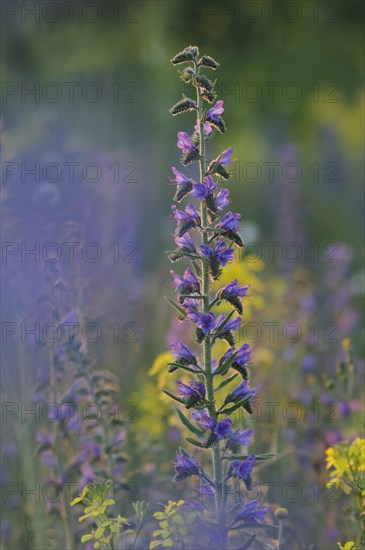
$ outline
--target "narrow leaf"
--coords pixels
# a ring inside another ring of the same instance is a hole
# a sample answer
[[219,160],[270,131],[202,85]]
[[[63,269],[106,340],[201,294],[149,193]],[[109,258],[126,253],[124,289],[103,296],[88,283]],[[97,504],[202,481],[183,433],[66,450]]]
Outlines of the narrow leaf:
[[181,421],[189,430],[190,431],[199,437],[203,436],[204,433],[190,422],[185,416],[179,409],[175,407],[176,412],[179,417]]

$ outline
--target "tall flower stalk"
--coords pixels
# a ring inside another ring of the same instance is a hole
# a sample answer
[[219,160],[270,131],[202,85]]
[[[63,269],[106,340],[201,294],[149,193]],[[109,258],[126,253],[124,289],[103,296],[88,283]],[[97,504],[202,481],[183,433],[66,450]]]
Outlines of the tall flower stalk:
[[[251,442],[252,430],[233,429],[232,414],[242,409],[252,414],[252,401],[257,389],[250,386],[247,369],[251,354],[248,344],[235,348],[234,332],[240,328],[243,311],[242,300],[247,294],[249,286],[240,287],[236,279],[213,294],[210,283],[218,280],[225,265],[232,260],[235,252],[233,246],[244,246],[238,232],[241,215],[230,211],[223,213],[229,203],[229,191],[219,185],[230,178],[229,166],[232,149],[227,149],[211,160],[207,160],[206,144],[217,132],[223,133],[227,130],[222,117],[224,112],[223,101],[216,99],[215,84],[201,71],[218,69],[219,64],[206,54],[200,57],[198,48],[190,45],[171,60],[173,65],[185,64],[180,79],[196,88],[196,99],[185,97],[170,109],[173,116],[193,112],[196,118],[193,133],[179,132],[177,146],[181,151],[181,164],[185,167],[192,164],[199,167],[197,180],[172,167],[174,177],[170,182],[176,186],[174,202],[189,201],[183,211],[172,205],[173,217],[177,225],[174,240],[177,248],[168,254],[172,262],[184,260],[190,264],[182,275],[171,272],[178,301],[169,300],[179,313],[179,320],[191,322],[196,341],[201,347],[201,359],[181,342],[172,343],[171,350],[175,360],[169,364],[169,372],[179,371],[184,375],[188,372],[190,377],[188,381],[177,380],[176,394],[165,390],[170,397],[192,411],[190,417],[178,409],[178,414],[184,425],[195,437],[186,440],[199,449],[211,449],[211,474],[206,472],[194,455],[182,448],[177,455],[175,465],[176,472],[175,481],[180,481],[192,476],[199,476],[202,484],[201,493],[214,496],[214,522],[209,524],[220,534],[219,548],[228,548],[228,532],[244,528],[246,523],[255,524],[263,521],[267,508],[259,508],[258,501],[242,502],[229,508],[228,496],[234,480],[242,480],[248,490],[252,486],[251,472],[257,460],[265,456],[243,455],[241,449]],[[213,357],[212,349],[221,340],[229,345],[218,361]],[[220,312],[223,303],[230,306],[230,313]],[[225,386],[227,390],[222,399],[222,390]]]

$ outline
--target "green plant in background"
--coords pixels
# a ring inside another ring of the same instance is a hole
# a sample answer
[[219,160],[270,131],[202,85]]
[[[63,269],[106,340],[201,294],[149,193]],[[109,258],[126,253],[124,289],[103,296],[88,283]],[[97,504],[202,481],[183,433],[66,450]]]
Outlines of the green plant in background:
[[[341,489],[345,494],[353,496],[353,505],[349,508],[349,512],[352,516],[355,523],[359,525],[358,532],[358,539],[365,540],[365,513],[364,509],[365,499],[365,440],[357,437],[351,443],[348,441],[341,442],[327,449],[326,456],[327,469],[330,469],[330,480],[327,484],[327,487],[335,486]],[[348,542],[345,548],[352,548]]]
[[149,511],[150,505],[144,501],[138,502],[132,504],[135,512],[135,529],[131,528],[131,522],[119,514],[115,517],[111,517],[109,510],[110,507],[116,504],[115,500],[109,496],[113,483],[110,479],[101,479],[85,486],[80,496],[75,498],[71,503],[71,506],[81,503],[85,505],[84,514],[79,517],[79,522],[92,519],[91,532],[82,536],[81,542],[87,542],[92,541],[94,549],[109,550],[117,549],[124,550],[134,548],[145,519]]

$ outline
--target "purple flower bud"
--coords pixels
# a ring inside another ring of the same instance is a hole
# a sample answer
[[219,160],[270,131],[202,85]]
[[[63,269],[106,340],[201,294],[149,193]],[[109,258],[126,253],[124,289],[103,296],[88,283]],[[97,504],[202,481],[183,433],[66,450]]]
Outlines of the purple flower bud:
[[252,352],[250,348],[249,344],[246,343],[241,346],[238,351],[234,359],[234,363],[237,363],[238,365],[243,367],[250,359]]
[[173,277],[173,285],[177,291],[184,293],[189,294],[193,292],[199,292],[200,288],[198,279],[192,269],[188,268],[184,272],[183,276],[178,275],[172,270],[169,271]]

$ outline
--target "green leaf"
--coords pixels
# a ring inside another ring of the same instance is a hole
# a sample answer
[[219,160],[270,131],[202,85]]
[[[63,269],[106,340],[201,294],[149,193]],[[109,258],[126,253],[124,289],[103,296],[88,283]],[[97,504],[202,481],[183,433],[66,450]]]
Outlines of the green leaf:
[[217,392],[223,388],[236,378],[238,375],[238,373],[235,373],[235,374],[222,382],[221,382],[215,390]]
[[203,436],[204,432],[203,432],[191,423],[179,409],[175,407],[176,412],[184,426],[190,430],[191,432],[199,437]]
[[194,445],[195,446],[202,448],[205,448],[205,446],[200,442],[192,438],[186,438],[186,441]]
[[248,401],[252,398],[252,395],[248,395],[243,399],[239,401],[232,406],[228,408],[223,409],[219,414],[230,414],[242,406]]
[[[267,460],[272,458],[278,454],[276,453],[266,453],[268,454],[263,454],[255,455],[256,460],[258,461]],[[229,456],[223,457],[222,461],[223,460],[244,460],[248,458],[248,455],[243,455],[239,456]]]
[[176,396],[171,392],[168,390],[164,389],[163,392],[171,398],[175,400],[180,403],[185,404],[184,400],[183,400]]
[[251,545],[256,537],[256,534],[254,534],[250,536],[243,545],[238,548],[237,550],[248,550]]
[[94,538],[95,537],[91,534],[86,534],[81,537],[81,543],[86,542]]
[[270,524],[254,522],[246,522],[248,523],[243,523],[234,527],[232,530],[243,529],[251,529],[255,528],[264,529],[270,529],[277,530],[280,528],[276,526],[271,524]]
[[170,304],[173,307],[179,312],[181,316],[186,317],[186,313],[184,309],[172,300],[166,297],[165,298]]

